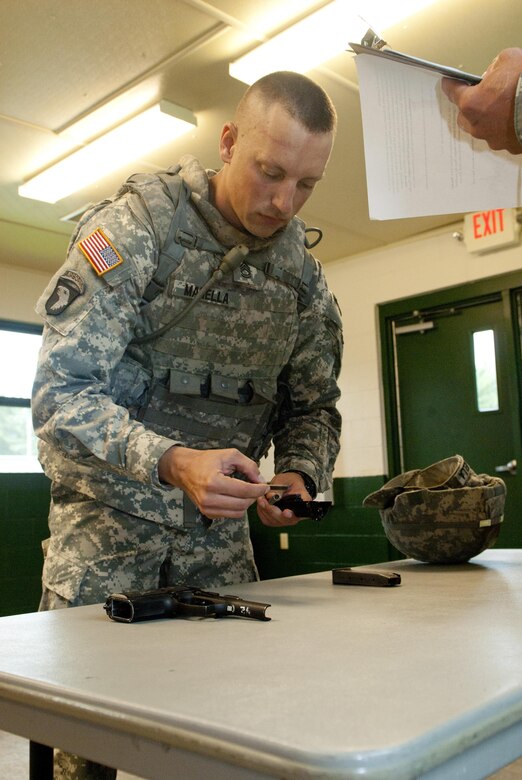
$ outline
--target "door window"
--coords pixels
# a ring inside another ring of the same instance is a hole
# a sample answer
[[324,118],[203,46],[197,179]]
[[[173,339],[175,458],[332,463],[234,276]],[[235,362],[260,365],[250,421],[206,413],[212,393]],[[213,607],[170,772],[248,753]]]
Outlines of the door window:
[[479,412],[490,412],[499,411],[499,402],[494,329],[478,330],[473,333],[473,352],[477,405]]

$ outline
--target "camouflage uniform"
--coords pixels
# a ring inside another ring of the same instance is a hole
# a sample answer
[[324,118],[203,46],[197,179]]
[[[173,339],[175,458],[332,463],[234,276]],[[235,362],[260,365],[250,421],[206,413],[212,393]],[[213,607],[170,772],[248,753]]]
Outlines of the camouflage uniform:
[[514,114],[515,130],[519,141],[522,146],[522,75],[521,75],[518,82],[515,99],[515,109]]
[[[304,224],[296,218],[281,232],[267,241],[242,232],[227,223],[209,200],[208,172],[189,155],[165,174],[132,176],[115,196],[86,213],[72,238],[65,265],[57,272],[36,306],[46,323],[33,395],[33,415],[43,469],[51,480],[50,538],[45,544],[42,609],[101,602],[112,591],[149,588],[180,581],[213,588],[257,578],[246,518],[206,520],[186,498],[180,489],[160,483],[156,464],[163,453],[175,443],[201,449],[235,447],[258,461],[274,439],[276,471],[297,470],[310,476],[320,491],[328,486],[339,445],[340,417],[335,408],[339,395],[337,383],[342,343],[340,313],[317,262],[304,247]],[[249,246],[247,261],[203,296],[178,324],[147,340],[185,308],[219,264],[223,254],[238,243]],[[113,777],[91,767],[86,770],[68,768],[68,777]],[[183,224],[175,226],[172,219],[183,212]],[[181,209],[182,194],[188,201]]]

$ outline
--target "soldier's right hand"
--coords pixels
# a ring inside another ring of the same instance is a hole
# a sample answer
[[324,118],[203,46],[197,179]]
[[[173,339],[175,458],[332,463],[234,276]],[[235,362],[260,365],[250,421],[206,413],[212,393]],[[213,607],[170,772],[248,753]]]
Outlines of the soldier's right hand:
[[[212,519],[220,517],[241,518],[250,505],[260,496],[265,494],[269,489],[255,462],[235,449],[205,450],[197,450],[177,445],[170,448],[162,455],[158,464],[158,472],[161,481],[182,489],[205,516]],[[237,479],[230,475],[239,472],[244,475],[245,480]]]
[[470,86],[459,80],[443,78],[441,84],[443,91],[458,108],[457,124],[462,129],[476,138],[485,140],[492,150],[506,150],[513,154],[522,154],[522,145],[516,134],[514,116],[517,83],[522,72],[522,48],[509,48],[500,52],[487,69],[478,85]]

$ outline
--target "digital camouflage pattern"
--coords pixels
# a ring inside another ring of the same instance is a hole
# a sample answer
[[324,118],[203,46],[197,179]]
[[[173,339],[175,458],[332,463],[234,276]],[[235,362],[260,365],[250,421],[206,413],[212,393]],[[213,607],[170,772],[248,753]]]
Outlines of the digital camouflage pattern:
[[[209,583],[216,587],[244,581],[251,581],[256,578],[247,525],[241,522],[224,519],[197,523],[190,527],[173,530],[165,526],[158,526],[98,502],[53,486],[53,527],[63,526],[67,541],[65,550],[59,547],[54,537],[46,542],[46,568],[52,559],[51,573],[53,590],[70,606],[103,602],[110,592],[133,590],[148,590],[184,582],[203,587]],[[46,590],[43,597],[44,602],[51,597]],[[78,550],[73,556],[69,548]]]
[[494,544],[498,536],[503,518],[506,490],[505,483],[499,478],[475,473],[459,454],[436,463],[426,469],[409,471],[392,479],[381,488],[364,499],[363,506],[378,507],[386,536],[395,548],[407,556],[424,562],[447,564],[463,563]]
[[378,490],[368,495],[364,500],[364,506],[374,506],[380,508],[391,506],[395,497],[408,488],[421,488],[432,489],[444,487],[448,488],[459,487],[472,484],[473,475],[476,476],[462,456],[456,455],[433,464],[426,468],[410,470],[394,477]]
[[[167,540],[181,538],[193,528],[202,533],[216,569],[203,575],[194,568],[194,584],[209,587],[253,579],[255,572],[245,519],[209,523],[185,503],[182,491],[159,483],[156,464],[164,451],[177,442],[194,447],[235,446],[245,452],[262,440],[264,449],[274,434],[276,470],[298,470],[310,475],[320,490],[327,488],[339,446],[340,417],[336,409],[341,348],[340,316],[319,264],[304,249],[304,225],[296,219],[279,235],[267,241],[244,234],[229,225],[208,201],[208,174],[193,157],[183,158],[180,173],[192,192],[186,218],[199,246],[185,249],[178,266],[159,295],[145,305],[139,306],[158,267],[158,258],[170,227],[175,206],[165,185],[155,174],[132,178],[117,195],[85,215],[71,241],[67,260],[48,286],[36,308],[45,320],[44,338],[34,387],[33,414],[42,465],[52,481],[51,535],[44,567],[44,586],[73,603],[84,603],[80,591],[87,573],[99,570],[102,584],[110,579],[111,566],[122,567],[126,547],[134,554],[147,556],[151,546],[187,555]],[[248,244],[255,264],[244,264],[200,301],[180,325],[147,343],[132,342],[170,321],[218,265],[224,251],[240,243]],[[122,260],[98,275],[85,254],[85,239],[100,232]],[[307,304],[300,307],[296,290],[288,281],[288,275],[300,278],[305,263],[312,263]],[[245,404],[237,402],[246,385],[250,396]],[[221,255],[205,247],[219,247]]]

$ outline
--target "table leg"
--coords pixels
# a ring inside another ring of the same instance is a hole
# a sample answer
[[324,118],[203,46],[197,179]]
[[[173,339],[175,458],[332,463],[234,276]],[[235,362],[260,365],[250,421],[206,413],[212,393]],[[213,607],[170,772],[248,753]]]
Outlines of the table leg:
[[29,746],[29,780],[53,780],[54,768],[54,752],[53,748],[36,742],[30,741]]

